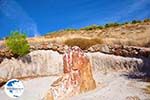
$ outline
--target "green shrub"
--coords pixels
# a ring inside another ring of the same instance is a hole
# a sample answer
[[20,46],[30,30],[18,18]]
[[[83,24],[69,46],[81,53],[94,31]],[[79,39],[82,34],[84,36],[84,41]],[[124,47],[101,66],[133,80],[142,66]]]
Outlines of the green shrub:
[[100,25],[96,27],[98,28],[96,29],[103,29],[104,27]]
[[26,35],[16,31],[17,32],[12,32],[10,36],[7,38],[5,42],[6,42],[6,45],[12,52],[13,53],[18,56],[23,56],[27,54],[28,52],[29,54],[29,45],[26,39]]
[[105,28],[112,27],[120,26],[120,24],[118,23],[107,23],[109,24],[105,24]]
[[124,23],[119,24],[121,25],[125,25],[130,23],[128,22],[124,22]]
[[90,25],[92,26],[87,26],[83,28],[80,29],[82,30],[94,30],[99,29],[103,29],[103,26],[97,25]]
[[104,43],[103,42],[101,38],[88,39],[84,38],[74,38],[72,39],[68,39],[63,43],[65,44],[72,47],[74,46],[78,46],[82,49],[84,50],[87,49],[93,45],[100,44]]
[[142,22],[139,20],[133,20],[131,23],[133,24],[140,23]]

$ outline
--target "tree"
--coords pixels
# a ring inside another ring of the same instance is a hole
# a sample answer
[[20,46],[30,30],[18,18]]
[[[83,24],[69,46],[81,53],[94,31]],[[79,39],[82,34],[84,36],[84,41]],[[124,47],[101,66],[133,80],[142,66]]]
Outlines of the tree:
[[18,56],[23,56],[27,54],[28,52],[29,54],[29,49],[30,47],[27,40],[25,39],[27,38],[26,35],[17,31],[13,32],[12,32],[10,36],[7,38],[5,42],[6,42],[6,45],[12,52],[13,53]]

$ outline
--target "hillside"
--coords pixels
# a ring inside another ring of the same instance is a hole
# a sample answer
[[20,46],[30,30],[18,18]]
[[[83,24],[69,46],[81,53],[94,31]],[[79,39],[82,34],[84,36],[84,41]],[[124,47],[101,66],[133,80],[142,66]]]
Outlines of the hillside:
[[[134,22],[134,21],[126,23],[120,24],[115,23],[105,24],[104,26],[100,26],[94,25],[89,26],[79,29],[67,29],[59,31],[48,33],[46,35],[37,37],[28,38],[28,42],[31,44],[44,43],[52,42],[61,44],[65,44],[65,41],[68,40],[76,38],[91,39],[96,39],[94,38],[101,40],[103,44],[113,45],[115,44],[120,45],[135,46],[150,47],[150,21],[149,19],[145,19],[147,20],[141,21]],[[4,43],[4,41],[0,41],[0,42],[1,47]]]
[[126,24],[113,26],[113,25],[109,27],[105,28],[95,28],[87,29],[87,27],[86,27],[82,29],[74,30],[75,29],[66,30],[50,33],[43,37],[45,41],[49,40],[57,42],[59,42],[63,43],[65,40],[75,38],[98,38],[102,39],[104,44],[116,44],[138,46],[144,46],[149,47],[150,45],[150,21],[145,21],[141,22],[133,23],[128,23]]

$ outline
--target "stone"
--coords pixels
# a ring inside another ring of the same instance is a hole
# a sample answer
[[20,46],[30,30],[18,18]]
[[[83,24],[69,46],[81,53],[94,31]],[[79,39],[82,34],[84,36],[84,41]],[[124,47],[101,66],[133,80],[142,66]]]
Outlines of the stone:
[[96,84],[94,78],[93,80],[92,70],[90,62],[88,58],[80,48],[75,46],[75,47],[70,48],[66,51],[68,52],[64,54],[63,60],[64,74],[52,84],[50,89],[49,89],[47,94],[44,99],[45,100],[61,100],[68,97],[79,94],[96,88]]
[[110,51],[110,50],[108,46],[106,45],[105,45],[101,48],[101,52],[106,53],[108,53],[109,55]]

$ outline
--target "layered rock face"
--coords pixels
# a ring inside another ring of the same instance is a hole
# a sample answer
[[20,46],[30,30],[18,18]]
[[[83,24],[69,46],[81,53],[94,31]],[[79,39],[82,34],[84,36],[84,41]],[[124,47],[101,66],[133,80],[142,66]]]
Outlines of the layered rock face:
[[60,100],[68,97],[71,96],[84,92],[91,90],[96,88],[96,84],[94,79],[93,78],[91,65],[89,60],[82,50],[81,49],[77,47],[73,47],[73,48],[68,49],[67,53],[64,55],[63,60],[64,75],[57,80],[52,84],[50,89],[47,94],[45,98],[45,100]]
[[[111,45],[101,44],[97,44],[92,46],[86,50],[83,51],[88,52],[101,52],[107,54],[113,54],[118,56],[131,57],[143,57],[150,58],[150,48],[140,47],[131,46],[117,45]],[[42,50],[50,50],[59,52],[60,54],[64,54],[66,50],[68,47],[67,45],[56,43],[51,43],[47,42],[45,43],[30,43],[30,51],[33,52],[31,51]],[[10,59],[11,57],[15,57],[15,55],[5,46],[0,45],[0,63],[2,62],[4,58],[8,58]]]
[[142,57],[150,58],[150,48],[140,47],[129,46],[117,45],[112,45],[114,46],[108,45],[97,45],[99,44],[95,45],[91,47],[87,50],[85,51],[92,52],[102,52],[106,54],[111,54],[119,56],[128,57],[139,57],[137,58]]
[[93,53],[87,53],[88,57],[89,57],[93,67],[93,71],[119,71],[134,72],[138,72],[144,68],[145,67],[144,65],[144,61],[141,59],[136,58],[124,57],[117,56],[113,55],[109,55],[97,52]]
[[[63,56],[57,52],[49,50],[36,50],[38,51],[33,51],[27,55],[23,57],[17,59],[13,58],[9,59],[5,58],[0,64],[0,83],[6,82],[8,80],[12,78],[20,78],[36,76],[36,77],[40,76],[49,75],[54,75],[63,73]],[[111,70],[113,69],[117,71],[121,70],[124,71],[132,71],[139,70],[143,68],[147,68],[145,67],[146,65],[148,69],[150,65],[149,60],[150,59],[145,60],[138,58],[123,57],[112,55],[105,54],[98,52],[94,52],[96,53],[86,53],[86,54],[90,60],[91,65],[92,63],[92,68],[94,71],[106,69],[107,70]]]
[[38,50],[40,51],[34,51],[23,57],[21,57],[17,59],[14,58],[8,59],[6,57],[0,65],[0,83],[8,80],[14,78],[35,77],[40,76],[52,75],[56,75],[62,73],[63,73],[63,65],[62,54],[61,56],[58,52],[52,51]]

